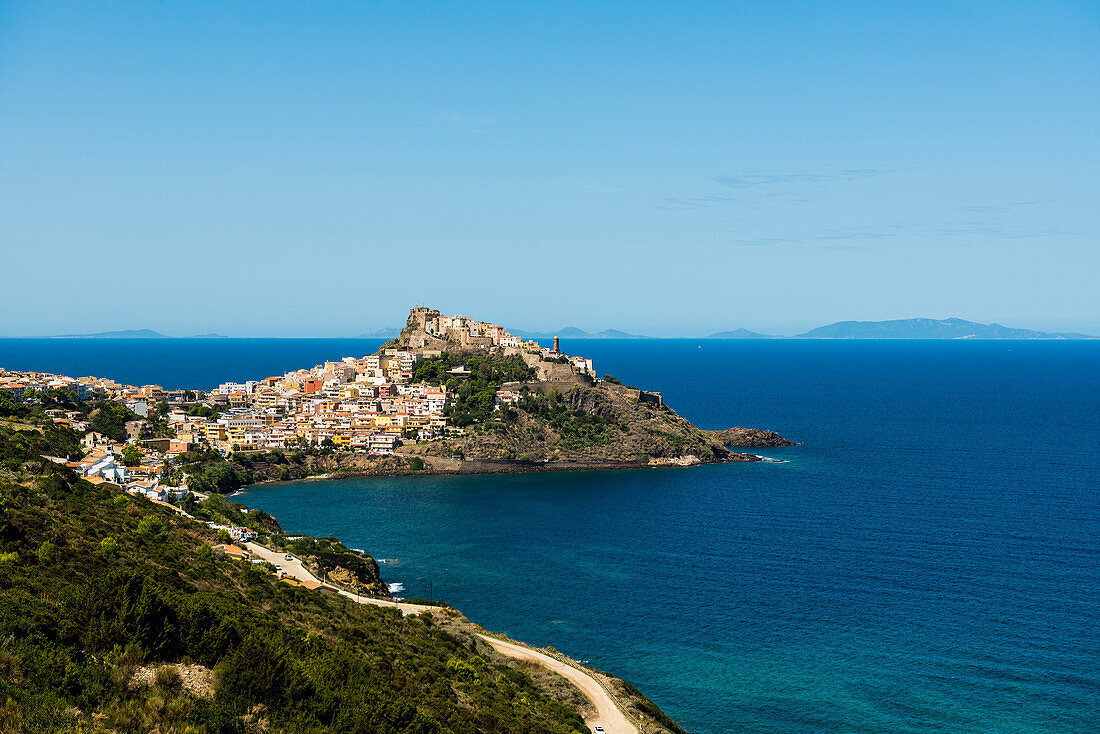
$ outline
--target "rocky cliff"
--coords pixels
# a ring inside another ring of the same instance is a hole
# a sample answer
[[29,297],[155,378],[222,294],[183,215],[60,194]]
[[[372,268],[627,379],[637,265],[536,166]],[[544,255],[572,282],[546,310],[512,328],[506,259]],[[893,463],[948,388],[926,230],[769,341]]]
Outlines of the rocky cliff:
[[590,385],[578,384],[536,383],[523,390],[523,398],[514,406],[501,411],[491,420],[469,427],[461,435],[403,448],[402,453],[425,458],[434,467],[456,468],[454,464],[433,462],[433,458],[467,461],[506,461],[536,465],[557,464],[584,466],[637,466],[706,463],[760,460],[754,456],[732,452],[710,433],[697,428],[663,404],[647,400],[637,390],[605,383]]
[[738,427],[730,428],[730,429],[707,431],[707,433],[727,447],[775,447],[792,446],[797,445],[773,431]]

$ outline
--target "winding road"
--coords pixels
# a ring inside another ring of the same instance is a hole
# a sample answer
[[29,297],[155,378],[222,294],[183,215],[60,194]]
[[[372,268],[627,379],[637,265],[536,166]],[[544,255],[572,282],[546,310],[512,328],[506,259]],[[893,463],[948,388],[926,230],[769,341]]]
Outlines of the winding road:
[[297,557],[292,555],[290,560],[286,560],[284,553],[273,551],[261,545],[251,542],[243,544],[253,557],[268,561],[273,564],[281,566],[283,571],[289,576],[303,582],[308,581],[324,584],[327,588],[332,589],[341,595],[358,602],[377,606],[397,608],[405,616],[431,610],[432,606],[398,602],[366,596],[358,595],[354,593],[324,582],[309,571]]
[[[479,637],[503,655],[517,659],[535,662],[557,673],[571,682],[592,702],[597,711],[596,717],[585,720],[590,727],[602,726],[608,734],[638,734],[638,730],[617,705],[611,696],[595,678],[581,669],[530,648],[478,633]],[[252,556],[280,566],[286,574],[300,581],[324,583],[305,567],[301,560],[292,555],[288,561],[283,553],[277,552],[255,543],[249,542],[244,545]],[[398,602],[360,595],[326,584],[340,594],[357,602],[384,607],[398,608],[405,616],[433,610],[433,606]]]
[[585,720],[590,727],[602,726],[608,734],[638,734],[638,729],[619,708],[608,692],[589,674],[580,669],[530,648],[501,640],[481,634],[477,635],[500,653],[513,658],[535,662],[559,674],[575,685],[597,708],[597,716]]

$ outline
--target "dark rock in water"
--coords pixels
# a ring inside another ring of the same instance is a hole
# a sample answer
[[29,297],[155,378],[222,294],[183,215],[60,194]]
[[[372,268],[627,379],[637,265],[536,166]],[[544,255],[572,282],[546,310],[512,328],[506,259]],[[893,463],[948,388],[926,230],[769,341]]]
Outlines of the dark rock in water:
[[792,446],[797,445],[773,431],[738,427],[728,429],[709,431],[711,435],[725,446],[732,447],[750,447],[754,448]]

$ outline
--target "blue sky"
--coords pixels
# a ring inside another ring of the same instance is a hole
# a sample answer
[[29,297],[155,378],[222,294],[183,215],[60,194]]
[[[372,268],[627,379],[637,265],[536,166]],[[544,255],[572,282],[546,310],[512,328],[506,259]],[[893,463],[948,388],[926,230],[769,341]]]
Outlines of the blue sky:
[[1032,328],[1100,333],[1100,8],[1095,2],[760,3],[0,3],[0,239],[5,275],[0,293],[0,335],[152,328],[174,335],[345,336],[399,323],[414,302],[528,329],[615,328],[657,335],[694,335],[738,327],[788,334],[835,320],[954,316]]

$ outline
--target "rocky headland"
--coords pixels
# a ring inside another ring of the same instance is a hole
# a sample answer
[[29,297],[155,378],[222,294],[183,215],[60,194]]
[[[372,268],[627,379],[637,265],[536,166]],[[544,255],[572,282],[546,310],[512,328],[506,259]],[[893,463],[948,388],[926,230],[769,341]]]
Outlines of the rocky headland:
[[708,431],[710,435],[727,447],[740,448],[787,447],[798,445],[773,431],[738,427],[728,429]]
[[[795,445],[772,431],[738,428],[718,432],[699,429],[664,403],[660,393],[629,387],[611,379],[597,379],[592,372],[576,367],[563,356],[541,354],[520,347],[491,347],[461,332],[437,331],[438,312],[420,308],[413,310],[402,333],[384,347],[406,349],[421,355],[423,374],[443,385],[456,397],[451,417],[455,425],[444,438],[402,446],[397,455],[422,460],[424,470],[437,472],[536,471],[575,469],[613,469],[761,460],[754,455],[732,451],[728,446],[758,447]],[[478,417],[473,407],[498,397],[499,391],[508,394],[508,402]]]

